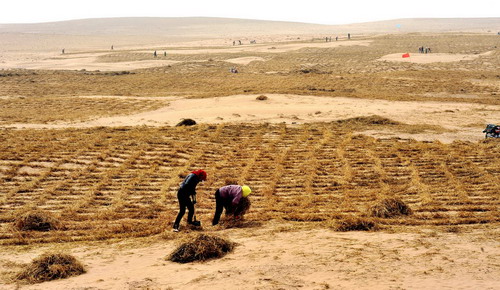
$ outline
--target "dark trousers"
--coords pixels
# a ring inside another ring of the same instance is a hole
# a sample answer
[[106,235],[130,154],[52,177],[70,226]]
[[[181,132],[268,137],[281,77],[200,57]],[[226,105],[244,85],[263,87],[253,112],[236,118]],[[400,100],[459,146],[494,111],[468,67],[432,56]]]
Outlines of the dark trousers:
[[179,203],[179,212],[176,219],[174,223],[174,228],[178,228],[181,220],[185,213],[186,208],[187,206],[188,212],[188,223],[192,223],[193,219],[194,211],[194,206],[189,196],[189,193],[179,190],[177,195]]
[[231,206],[230,203],[231,201],[228,202],[221,197],[220,194],[219,190],[218,189],[215,193],[216,208],[213,220],[212,225],[216,225],[219,223],[220,217],[224,209],[226,209],[226,215],[230,210]]

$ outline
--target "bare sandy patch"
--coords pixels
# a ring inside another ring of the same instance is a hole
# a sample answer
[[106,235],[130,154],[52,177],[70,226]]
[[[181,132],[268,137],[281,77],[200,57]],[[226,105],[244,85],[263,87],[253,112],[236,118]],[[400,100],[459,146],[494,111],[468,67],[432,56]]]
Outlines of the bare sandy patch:
[[236,58],[224,60],[227,62],[228,62],[241,65],[246,65],[254,61],[265,61],[265,59],[260,57],[239,57],[241,58]]
[[[63,248],[85,264],[88,270],[86,274],[62,280],[58,280],[35,285],[25,285],[22,289],[71,289],[78,285],[90,289],[206,289],[223,289],[234,288],[267,289],[271,288],[290,289],[300,288],[309,289],[366,289],[381,288],[388,289],[403,288],[434,289],[438,288],[465,289],[475,288],[494,289],[500,270],[497,263],[500,254],[498,247],[498,231],[492,231],[486,237],[483,231],[477,230],[467,233],[440,233],[433,230],[419,230],[413,233],[361,232],[337,232],[327,229],[299,229],[290,224],[268,223],[263,228],[226,230],[222,233],[207,228],[206,233],[223,235],[238,244],[234,251],[223,258],[202,263],[179,264],[164,260],[177,244],[173,240],[153,242],[146,246],[139,241],[128,241],[102,246],[79,246],[64,245]],[[2,250],[0,256],[2,262],[14,265],[28,262],[46,249],[36,247],[24,253]],[[16,289],[17,285],[0,284],[1,289]]]
[[402,62],[407,62],[423,64],[441,62],[451,62],[466,61],[473,60],[481,56],[485,56],[490,54],[493,52],[487,52],[482,54],[473,54],[475,55],[467,54],[460,54],[438,53],[430,53],[426,54],[418,53],[410,53],[410,57],[403,58],[403,53],[398,53],[386,55],[377,60],[381,61]]
[[91,71],[99,70],[102,71],[116,71],[140,69],[155,67],[165,66],[177,63],[179,61],[167,60],[157,60],[155,59],[149,60],[118,62],[99,62],[98,57],[107,54],[105,53],[80,53],[82,54],[60,55],[49,55],[45,58],[12,60],[5,60],[0,63],[0,69],[11,69],[15,68],[30,69],[57,70],[81,70],[83,69]]
[[[306,42],[278,43],[274,44],[254,44],[246,45],[226,46],[222,46],[215,48],[196,48],[174,49],[166,50],[167,54],[203,54],[226,53],[258,52],[275,53],[279,53],[288,52],[305,48],[332,48],[344,46],[369,46],[373,40],[353,40],[351,41],[321,42],[322,41]],[[137,52],[152,53],[151,50],[146,51],[142,50]]]

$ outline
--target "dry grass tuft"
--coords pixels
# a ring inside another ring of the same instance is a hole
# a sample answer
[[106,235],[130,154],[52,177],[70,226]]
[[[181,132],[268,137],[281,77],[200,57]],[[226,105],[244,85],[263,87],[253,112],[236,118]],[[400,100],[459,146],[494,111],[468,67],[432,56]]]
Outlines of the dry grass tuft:
[[411,215],[412,211],[410,207],[404,203],[401,199],[397,198],[387,198],[380,201],[373,205],[369,209],[369,213],[371,216],[383,218],[389,218],[402,215]]
[[337,231],[366,231],[377,230],[377,225],[373,220],[365,218],[357,217],[349,217],[340,221],[337,225],[335,229]]
[[259,95],[261,96],[256,97],[256,100],[263,101],[268,100],[268,97],[264,95]]
[[176,126],[192,126],[197,124],[195,120],[187,118],[188,119],[184,119],[177,124]]
[[341,124],[360,125],[398,125],[402,123],[387,118],[376,115],[371,115],[373,116],[369,116],[355,117],[337,121],[335,122]]
[[15,228],[22,231],[48,231],[58,229],[61,227],[60,222],[56,220],[53,216],[46,212],[40,211],[30,211],[20,216],[15,220],[14,225]]
[[184,243],[179,246],[168,258],[170,261],[180,263],[187,263],[195,261],[204,261],[209,259],[218,258],[222,257],[233,250],[235,245],[234,243],[219,237],[200,234],[197,238],[189,242]]
[[30,283],[38,283],[57,279],[61,279],[82,274],[86,272],[84,266],[74,257],[70,255],[61,253],[47,253],[35,259],[22,271],[16,276],[16,280],[26,280]]
[[258,221],[247,221],[243,219],[225,218],[219,223],[220,228],[224,229],[237,228],[255,228],[260,227],[262,226],[262,222]]

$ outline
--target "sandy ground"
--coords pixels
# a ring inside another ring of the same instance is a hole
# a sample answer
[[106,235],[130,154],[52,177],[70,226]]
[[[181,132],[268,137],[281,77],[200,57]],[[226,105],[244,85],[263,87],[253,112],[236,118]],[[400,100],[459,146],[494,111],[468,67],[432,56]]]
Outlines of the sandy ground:
[[377,115],[407,124],[414,125],[439,125],[450,131],[442,133],[401,134],[401,132],[366,132],[377,137],[392,137],[413,138],[419,140],[439,140],[447,143],[457,139],[475,141],[483,139],[482,129],[473,124],[495,123],[500,115],[500,106],[488,106],[476,104],[458,103],[424,102],[373,100],[367,101],[362,99],[338,97],[337,98],[280,94],[267,94],[268,100],[262,101],[256,100],[257,95],[241,95],[203,99],[165,98],[170,101],[168,106],[152,111],[125,116],[105,117],[85,122],[75,123],[43,124],[13,124],[8,127],[25,128],[61,128],[74,127],[78,128],[100,126],[129,126],[144,125],[153,126],[174,125],[184,118],[190,118],[200,123],[233,123],[237,122],[252,123],[260,122],[298,124],[312,122],[326,122],[362,116]]
[[[73,255],[86,265],[89,273],[76,277],[34,285],[21,286],[22,289],[298,289],[500,289],[498,278],[500,274],[498,229],[485,236],[483,231],[474,231],[466,233],[445,233],[427,229],[412,233],[366,232],[336,232],[329,229],[296,229],[294,225],[271,222],[257,228],[225,230],[223,236],[239,244],[234,251],[223,258],[202,263],[177,264],[164,259],[176,248],[176,242],[169,240],[144,243],[139,240],[132,240],[104,245],[81,246],[63,245],[63,251]],[[32,258],[50,249],[44,246],[24,252],[14,254],[1,250],[0,257],[3,262],[30,262]],[[17,289],[15,285],[0,285],[0,289]],[[209,228],[207,234],[221,234]],[[166,237],[174,234],[165,232]],[[176,235],[186,235],[181,232]]]
[[241,57],[239,58],[235,58],[226,60],[226,62],[228,62],[241,65],[246,65],[254,61],[265,61],[265,59],[260,57]]
[[[83,69],[91,71],[95,70],[106,71],[129,70],[164,66],[176,63],[179,61],[154,59],[153,54],[154,49],[134,51],[138,52],[151,54],[151,60],[147,60],[123,62],[99,62],[98,57],[109,54],[120,52],[119,50],[99,53],[91,52],[80,52],[61,54],[61,51],[50,53],[41,53],[37,54],[26,52],[15,52],[5,53],[0,56],[0,69],[11,69],[15,68],[30,69],[59,70],[81,70]],[[360,41],[317,42],[292,43],[276,45],[262,44],[249,45],[223,46],[216,48],[190,49],[171,49],[159,50],[158,53],[161,54],[165,51],[167,55],[178,54],[206,54],[208,61],[210,54],[223,53],[261,52],[280,53],[307,48],[327,48],[343,46],[354,46],[358,45],[367,46],[372,42],[367,40],[358,40]],[[252,61],[258,60],[262,61],[265,59],[258,57],[245,57],[227,60],[229,62],[245,65]],[[213,44],[220,44],[220,40]]]
[[157,67],[170,65],[179,62],[171,60],[163,60],[155,59],[138,61],[120,62],[99,62],[97,57],[108,54],[106,53],[78,53],[74,54],[45,54],[45,56],[39,55],[29,56],[31,55],[21,55],[17,54],[13,55],[9,58],[5,57],[5,59],[0,62],[0,69],[11,69],[15,68],[49,70],[80,70],[84,69],[90,71],[100,70],[101,71],[111,71],[130,70]]
[[386,55],[379,59],[379,61],[405,62],[417,63],[422,64],[442,62],[449,62],[466,61],[473,60],[481,56],[486,56],[492,53],[491,51],[486,53],[470,55],[472,54],[460,54],[438,53],[430,53],[426,54],[418,53],[410,53],[410,57],[403,58],[403,53],[398,53]]

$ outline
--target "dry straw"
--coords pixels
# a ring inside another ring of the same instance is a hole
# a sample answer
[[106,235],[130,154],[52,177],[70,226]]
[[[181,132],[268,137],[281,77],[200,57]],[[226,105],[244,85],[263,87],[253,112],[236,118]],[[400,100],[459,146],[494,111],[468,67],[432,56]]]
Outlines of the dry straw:
[[387,198],[380,201],[373,205],[369,209],[369,213],[371,216],[383,218],[389,218],[402,215],[410,215],[413,213],[410,207],[404,203],[401,199],[397,198]]
[[233,250],[235,245],[233,242],[224,239],[219,237],[200,234],[197,238],[191,241],[182,244],[167,258],[171,261],[179,263],[187,263],[195,261],[204,261],[210,259],[218,258],[222,257]]
[[373,220],[359,217],[349,217],[340,221],[336,227],[336,231],[364,231],[377,230],[377,225]]
[[195,120],[187,118],[188,119],[184,119],[177,124],[176,126],[192,126],[197,124]]
[[235,208],[233,214],[236,217],[243,217],[249,209],[251,205],[251,203],[248,197],[242,197],[240,200],[240,201],[236,207]]
[[38,283],[57,279],[61,279],[82,274],[86,272],[84,266],[74,257],[70,255],[61,253],[47,253],[35,259],[29,264],[16,276],[17,280],[26,280],[30,283]]
[[40,211],[30,211],[20,216],[15,220],[14,225],[18,230],[25,231],[47,231],[54,230],[60,228],[60,224],[53,216],[46,212]]

